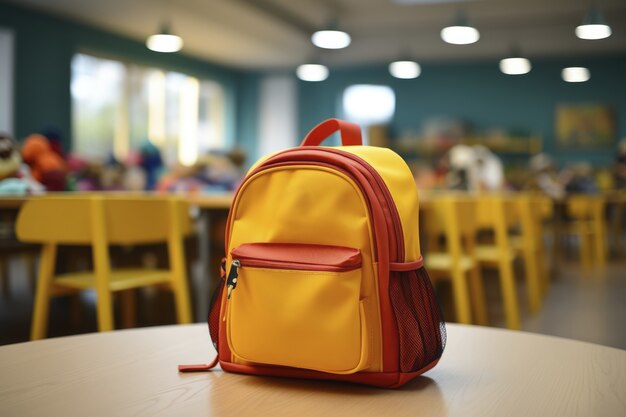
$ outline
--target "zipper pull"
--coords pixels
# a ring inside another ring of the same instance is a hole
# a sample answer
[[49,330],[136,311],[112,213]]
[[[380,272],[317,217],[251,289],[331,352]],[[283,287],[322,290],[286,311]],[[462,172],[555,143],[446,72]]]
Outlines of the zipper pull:
[[238,274],[238,270],[241,266],[240,261],[236,259],[232,261],[230,270],[227,279],[226,283],[227,287],[227,299],[229,300],[231,297],[232,291],[236,288],[237,284]]

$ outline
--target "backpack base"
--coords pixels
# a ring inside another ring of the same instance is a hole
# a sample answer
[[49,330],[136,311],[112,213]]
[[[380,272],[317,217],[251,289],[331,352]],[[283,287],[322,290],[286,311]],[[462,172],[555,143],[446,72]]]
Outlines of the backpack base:
[[438,363],[439,358],[417,371],[409,373],[393,372],[360,372],[352,374],[331,374],[322,372],[285,367],[275,366],[247,365],[237,364],[220,360],[220,366],[224,371],[242,374],[269,376],[274,377],[307,379],[340,381],[372,386],[383,388],[396,388],[400,387],[434,367]]

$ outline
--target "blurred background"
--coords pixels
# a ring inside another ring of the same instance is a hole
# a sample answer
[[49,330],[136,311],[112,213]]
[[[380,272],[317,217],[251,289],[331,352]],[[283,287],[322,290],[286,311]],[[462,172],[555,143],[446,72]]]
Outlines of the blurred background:
[[[391,147],[407,161],[426,204],[445,191],[531,193],[549,198],[529,206],[541,213],[539,239],[544,247],[546,277],[541,285],[541,305],[526,306],[528,265],[516,260],[521,325],[511,326],[502,305],[498,270],[483,272],[490,325],[513,327],[626,348],[626,336],[618,330],[626,316],[626,264],[623,251],[626,178],[626,3],[622,0],[209,0],[0,0],[0,195],[25,196],[51,191],[147,191],[212,194],[232,192],[251,163],[264,154],[297,145],[311,128],[328,117],[339,117],[361,124],[368,145]],[[27,340],[34,284],[25,278],[34,273],[13,240],[15,205],[5,210],[3,231],[8,242],[3,252],[3,292],[0,307],[0,344]],[[94,315],[91,298],[53,304],[52,336],[96,329],[91,318],[71,327],[69,316],[80,309],[87,318]],[[161,306],[173,301],[140,302],[138,325],[162,324],[175,321]],[[212,213],[211,268],[215,269],[223,251],[221,234],[225,211]],[[458,321],[449,281],[437,285],[448,317]],[[120,250],[120,258],[159,259],[159,248],[140,252]],[[197,240],[187,239],[189,264],[201,262]],[[596,255],[587,255],[586,235],[596,235]],[[424,236],[426,256],[439,240]],[[582,203],[567,200],[574,194],[594,197]]]

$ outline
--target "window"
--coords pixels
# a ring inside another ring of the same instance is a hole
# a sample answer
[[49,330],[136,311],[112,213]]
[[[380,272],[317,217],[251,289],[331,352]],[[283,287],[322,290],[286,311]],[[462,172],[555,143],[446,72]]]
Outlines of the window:
[[185,74],[160,70],[77,53],[72,60],[72,80],[71,85],[74,152],[85,157],[103,159],[113,155],[119,160],[124,160],[132,150],[138,149],[147,139],[160,149],[165,163],[171,165],[178,162],[187,165],[192,165],[201,153],[225,147],[224,91],[220,85],[212,81],[198,79]]
[[13,33],[7,30],[0,28],[0,132],[13,133],[13,49]]
[[297,127],[296,123],[297,115],[297,96],[295,80],[289,75],[273,75],[262,78],[260,82],[259,115],[259,154],[264,155],[297,145]]
[[375,85],[359,84],[350,86],[344,91],[343,98],[343,114],[346,119],[362,126],[364,134],[364,143],[368,143],[367,136],[368,126],[389,123],[393,117],[395,110],[395,93],[389,86]]

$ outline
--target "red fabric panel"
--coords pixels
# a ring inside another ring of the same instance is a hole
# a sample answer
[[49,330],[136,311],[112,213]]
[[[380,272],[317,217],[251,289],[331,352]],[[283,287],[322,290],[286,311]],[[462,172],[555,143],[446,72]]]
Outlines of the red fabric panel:
[[231,251],[232,258],[242,260],[244,267],[246,260],[274,263],[279,267],[281,262],[292,263],[314,266],[331,266],[357,269],[361,264],[361,255],[359,249],[337,246],[288,243],[247,243],[239,246]]

